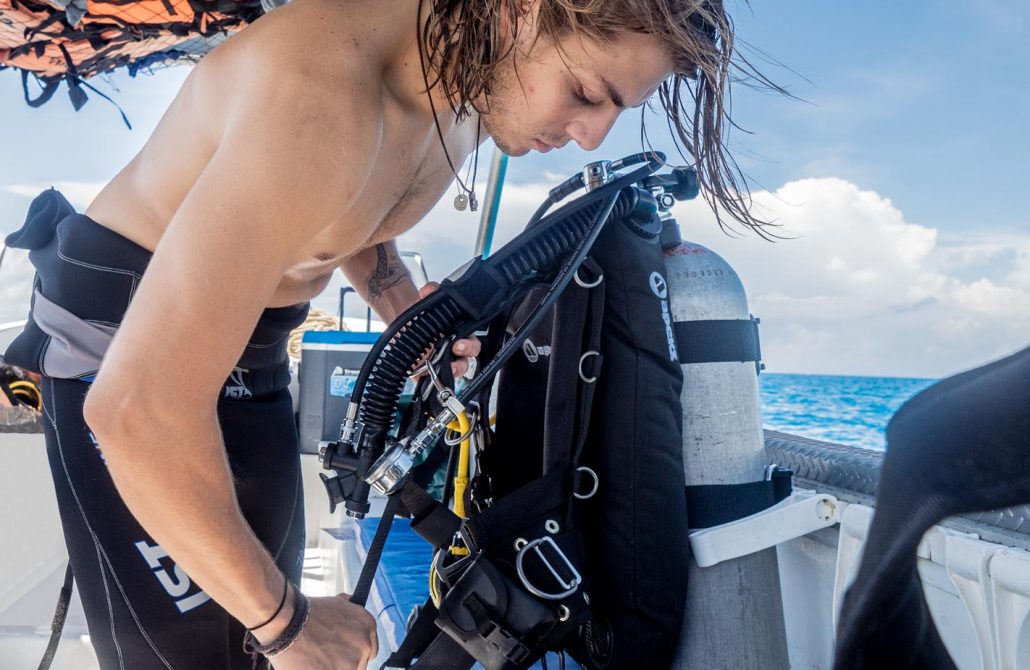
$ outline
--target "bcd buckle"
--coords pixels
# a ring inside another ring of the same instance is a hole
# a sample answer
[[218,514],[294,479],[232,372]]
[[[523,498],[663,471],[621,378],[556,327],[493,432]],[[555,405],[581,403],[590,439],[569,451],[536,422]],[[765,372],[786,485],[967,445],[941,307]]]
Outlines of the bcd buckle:
[[[520,580],[525,588],[531,593],[543,599],[555,601],[564,599],[575,593],[582,581],[581,576],[566,555],[551,537],[543,537],[531,541],[522,546],[516,556],[516,569]],[[528,556],[534,557],[554,578],[561,591],[555,592],[546,591],[534,584],[527,575],[525,562]]]

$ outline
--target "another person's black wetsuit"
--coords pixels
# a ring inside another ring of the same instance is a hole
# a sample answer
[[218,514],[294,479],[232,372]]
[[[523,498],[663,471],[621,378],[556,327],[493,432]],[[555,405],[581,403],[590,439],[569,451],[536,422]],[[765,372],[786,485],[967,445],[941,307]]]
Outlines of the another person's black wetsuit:
[[[118,495],[104,463],[103,445],[98,445],[82,416],[83,401],[107,345],[126,311],[152,254],[75,210],[52,188],[35,199],[23,228],[7,237],[8,246],[27,248],[36,270],[32,311],[24,331],[7,349],[5,361],[43,374],[46,444],[66,541],[92,641],[102,668],[264,668],[264,661],[242,652],[243,626],[206,595],[141,527]],[[297,436],[290,397],[286,337],[306,317],[307,305],[265,310],[238,364],[223,388],[217,412],[240,506],[250,526],[294,584],[300,581],[304,544],[304,516]],[[163,380],[154,377],[146,382],[160,386]]]

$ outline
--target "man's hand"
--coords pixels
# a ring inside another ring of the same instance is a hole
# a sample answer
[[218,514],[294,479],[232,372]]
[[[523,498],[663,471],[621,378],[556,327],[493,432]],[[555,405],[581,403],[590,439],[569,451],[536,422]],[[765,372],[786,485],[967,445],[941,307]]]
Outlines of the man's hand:
[[[457,340],[452,347],[452,353],[458,358],[451,365],[452,373],[455,379],[465,374],[469,368],[469,359],[478,356],[481,350],[481,343],[475,335],[469,337]],[[426,298],[439,288],[438,282],[429,282],[419,290],[419,294],[420,298]]]
[[[378,653],[376,621],[366,609],[350,602],[348,593],[335,596],[310,598],[310,609],[307,623],[295,642],[285,651],[270,659],[275,670],[342,670],[363,669]],[[284,628],[289,619],[285,612],[276,618],[277,628]],[[260,642],[267,644],[272,639],[267,637]]]

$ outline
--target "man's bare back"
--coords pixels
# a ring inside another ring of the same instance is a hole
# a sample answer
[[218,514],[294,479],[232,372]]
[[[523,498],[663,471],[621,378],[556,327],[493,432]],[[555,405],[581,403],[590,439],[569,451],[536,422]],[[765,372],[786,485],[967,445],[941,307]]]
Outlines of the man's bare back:
[[[297,105],[320,111],[320,124],[346,124],[349,120],[333,113],[346,100],[358,99],[379,118],[381,140],[367,181],[349,208],[305,245],[284,275],[268,307],[284,306],[310,300],[323,290],[333,271],[353,253],[393,239],[419,221],[443,194],[454,175],[438,147],[439,140],[424,95],[412,97],[424,85],[416,54],[412,54],[417,3],[410,0],[391,4],[388,16],[381,11],[382,5],[369,1],[296,0],[274,11],[214,51],[195,68],[143,149],[100,193],[85,212],[91,218],[153,252],[176,211],[217,150],[234,100],[255,78],[266,87],[282,87],[284,74],[309,83]],[[458,165],[474,148],[476,131],[474,118],[455,128],[447,107],[440,120],[451,159]],[[279,156],[267,154],[267,163],[277,165]],[[346,161],[348,148],[339,146],[340,157]],[[355,80],[373,85],[357,87]]]

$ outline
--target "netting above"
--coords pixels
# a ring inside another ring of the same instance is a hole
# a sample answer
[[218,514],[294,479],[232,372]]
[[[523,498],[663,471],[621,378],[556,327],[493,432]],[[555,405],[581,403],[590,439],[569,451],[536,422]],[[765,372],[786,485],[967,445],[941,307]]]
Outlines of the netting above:
[[[233,34],[286,0],[84,0],[0,0],[0,67],[21,69],[26,103],[37,107],[50,99],[62,81],[67,83],[73,105],[78,109],[87,99],[82,87],[92,88],[84,80],[123,66],[134,76],[140,69],[168,64],[181,59],[196,60]],[[30,92],[29,77],[34,78],[39,86],[37,94]]]

